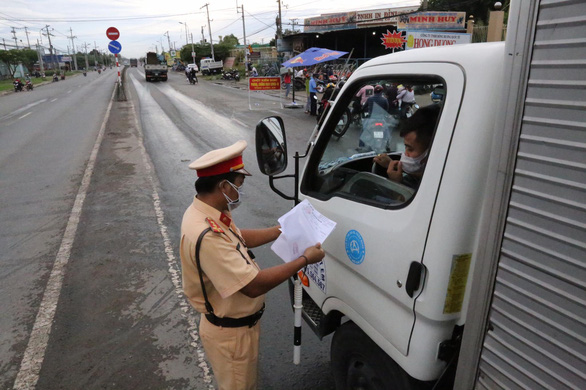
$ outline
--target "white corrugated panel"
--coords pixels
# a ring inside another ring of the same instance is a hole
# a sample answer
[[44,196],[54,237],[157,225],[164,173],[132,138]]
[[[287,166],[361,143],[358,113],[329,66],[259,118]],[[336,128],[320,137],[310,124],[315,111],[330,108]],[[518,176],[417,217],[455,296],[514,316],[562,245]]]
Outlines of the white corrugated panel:
[[586,0],[543,0],[540,5],[532,56],[512,191],[489,320],[490,329],[484,342],[476,388],[481,389],[586,389]]

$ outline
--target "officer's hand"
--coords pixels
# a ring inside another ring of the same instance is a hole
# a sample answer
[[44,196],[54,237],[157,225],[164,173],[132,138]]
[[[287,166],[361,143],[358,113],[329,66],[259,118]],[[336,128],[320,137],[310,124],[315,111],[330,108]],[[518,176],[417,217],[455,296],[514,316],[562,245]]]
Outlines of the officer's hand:
[[400,183],[402,180],[403,171],[402,170],[402,165],[400,161],[391,161],[387,169],[387,175],[390,180]]
[[325,251],[321,248],[321,243],[318,243],[314,246],[308,247],[304,252],[304,254],[307,258],[309,264],[313,264],[318,262],[322,260],[323,259],[325,255]]

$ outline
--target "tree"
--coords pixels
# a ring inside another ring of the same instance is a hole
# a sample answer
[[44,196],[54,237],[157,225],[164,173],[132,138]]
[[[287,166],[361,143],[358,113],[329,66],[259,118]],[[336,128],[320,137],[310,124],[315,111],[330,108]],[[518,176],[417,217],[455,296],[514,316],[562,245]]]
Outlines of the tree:
[[13,49],[5,51],[0,51],[0,61],[5,62],[8,66],[11,77],[13,77],[19,62],[22,62],[23,66],[27,67],[30,73],[34,69],[34,65],[38,58],[37,54],[35,50],[25,49],[21,50],[17,49]]
[[8,65],[8,69],[10,73],[11,78],[13,78],[20,56],[20,50],[12,49],[10,50],[4,51],[0,51],[0,60]]
[[[428,0],[427,11],[455,11],[466,12],[466,17],[473,15],[476,22],[480,21],[484,24],[488,24],[489,12],[494,9],[495,0]],[[510,2],[510,0],[501,0],[504,10],[507,10]]]
[[232,34],[225,36],[224,37],[220,39],[219,45],[224,45],[229,46],[232,48],[238,45],[239,45],[239,41],[237,37]]

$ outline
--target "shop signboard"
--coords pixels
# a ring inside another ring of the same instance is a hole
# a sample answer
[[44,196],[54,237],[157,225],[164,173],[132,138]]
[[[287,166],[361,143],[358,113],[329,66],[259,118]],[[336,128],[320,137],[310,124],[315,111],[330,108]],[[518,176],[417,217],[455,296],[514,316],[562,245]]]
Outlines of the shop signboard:
[[400,30],[465,30],[466,12],[419,12],[413,14],[405,15],[399,17],[399,21],[397,27]]
[[387,26],[392,25],[396,26],[399,21],[398,15],[404,15],[416,12],[420,8],[417,6],[409,6],[405,7],[399,7],[379,9],[374,10],[358,11],[356,13],[356,26],[359,28],[379,26]]
[[407,42],[405,46],[405,50],[429,47],[452,45],[471,43],[471,34],[461,33],[452,33],[428,31],[407,31]]
[[304,33],[313,32],[322,32],[339,30],[354,29],[356,28],[355,17],[356,19],[356,12],[348,12],[344,13],[326,14],[311,18],[306,18],[304,21]]

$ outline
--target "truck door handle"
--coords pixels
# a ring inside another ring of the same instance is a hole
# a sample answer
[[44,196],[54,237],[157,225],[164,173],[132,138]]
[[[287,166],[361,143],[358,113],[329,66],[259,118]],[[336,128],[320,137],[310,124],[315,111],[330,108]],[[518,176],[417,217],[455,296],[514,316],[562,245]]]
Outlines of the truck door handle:
[[412,298],[414,294],[420,287],[422,275],[423,275],[424,267],[420,262],[412,262],[410,266],[405,287],[407,294]]

